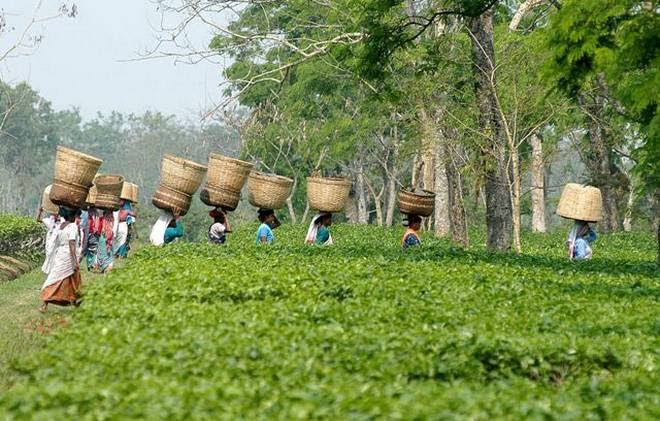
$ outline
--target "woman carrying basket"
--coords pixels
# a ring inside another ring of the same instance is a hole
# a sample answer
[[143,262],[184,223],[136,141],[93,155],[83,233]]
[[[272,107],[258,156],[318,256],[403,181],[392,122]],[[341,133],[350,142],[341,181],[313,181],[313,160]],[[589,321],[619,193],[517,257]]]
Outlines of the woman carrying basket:
[[226,240],[226,234],[230,232],[230,227],[227,215],[221,208],[216,208],[209,212],[209,216],[213,218],[214,222],[209,228],[208,233],[208,237],[209,241],[213,244],[224,244]]
[[77,253],[80,237],[80,232],[75,220],[80,210],[72,210],[61,207],[60,211],[63,221],[59,226],[56,236],[47,251],[46,261],[42,269],[49,275],[42,286],[40,296],[43,303],[39,310],[44,313],[50,303],[64,306],[77,303],[79,296],[81,281],[79,269],[79,257]]
[[333,243],[332,237],[328,228],[332,225],[332,213],[320,213],[315,216],[310,223],[306,238],[306,244],[327,245],[332,245]]
[[270,245],[275,241],[275,237],[272,230],[280,226],[280,223],[272,209],[258,209],[258,218],[261,223],[257,231],[256,236],[256,240],[257,244],[261,244]]
[[419,231],[421,227],[422,218],[420,216],[410,214],[407,218],[407,228],[405,232],[401,241],[401,245],[404,250],[412,247],[421,245],[421,240],[419,235]]
[[571,260],[587,260],[592,258],[593,253],[591,247],[591,243],[595,241],[597,236],[594,230],[590,227],[588,222],[582,221],[576,221],[568,236],[567,242],[569,258]]

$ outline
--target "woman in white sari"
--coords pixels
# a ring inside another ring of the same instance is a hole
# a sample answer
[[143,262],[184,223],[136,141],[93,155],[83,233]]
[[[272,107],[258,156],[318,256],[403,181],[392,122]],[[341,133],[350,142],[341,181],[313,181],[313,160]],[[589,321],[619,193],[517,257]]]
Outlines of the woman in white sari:
[[63,209],[62,214],[64,221],[60,224],[55,237],[47,253],[46,261],[42,269],[49,275],[41,288],[41,299],[43,303],[39,310],[45,312],[49,304],[64,305],[77,304],[79,296],[81,283],[79,268],[79,261],[77,251],[79,244],[80,231],[76,223],[76,216],[79,211]]
[[333,243],[332,237],[328,228],[332,225],[332,214],[328,213],[320,213],[313,218],[309,226],[305,242],[311,245],[332,245]]

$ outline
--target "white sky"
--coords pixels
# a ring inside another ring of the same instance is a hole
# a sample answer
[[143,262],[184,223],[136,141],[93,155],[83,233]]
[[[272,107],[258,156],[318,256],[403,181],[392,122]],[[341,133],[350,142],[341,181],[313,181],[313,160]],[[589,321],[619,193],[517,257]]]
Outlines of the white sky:
[[[196,118],[201,111],[213,105],[220,98],[221,65],[204,62],[193,65],[177,63],[171,58],[143,61],[121,62],[121,60],[138,58],[140,54],[155,45],[157,33],[155,28],[160,28],[160,16],[154,4],[147,0],[74,0],[79,12],[75,18],[59,18],[36,26],[35,33],[45,36],[35,53],[10,59],[0,65],[0,79],[10,83],[26,80],[58,109],[78,107],[84,118],[91,118],[99,111],[105,113],[112,111],[142,113],[147,110],[156,110],[184,117]],[[0,35],[0,55],[17,37],[32,17],[37,0],[0,0],[0,7],[7,15],[8,26],[15,26],[14,31]],[[205,28],[194,28],[193,41],[202,47],[207,45],[213,35]],[[63,0],[43,0],[43,6],[39,16],[51,16]]]

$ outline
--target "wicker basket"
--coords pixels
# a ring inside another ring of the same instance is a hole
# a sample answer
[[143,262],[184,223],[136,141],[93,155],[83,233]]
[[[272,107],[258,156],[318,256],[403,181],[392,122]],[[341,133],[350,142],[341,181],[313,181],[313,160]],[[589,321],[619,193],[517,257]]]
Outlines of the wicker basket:
[[94,207],[95,205],[96,200],[97,196],[97,190],[96,186],[92,186],[89,190],[88,195],[86,199],[86,203],[88,207]]
[[154,195],[152,201],[153,205],[160,209],[169,211],[176,215],[177,214],[181,216],[185,215],[189,210],[191,203],[191,196],[176,190],[173,190],[166,186],[160,185]]
[[54,180],[53,184],[52,184],[49,196],[51,202],[58,206],[63,206],[71,208],[82,208],[86,207],[86,201],[89,188],[75,184],[71,184],[58,180]]
[[44,190],[42,195],[42,199],[41,206],[44,211],[50,214],[57,215],[59,211],[59,207],[52,202],[49,197],[52,185],[48,185]]
[[97,190],[95,205],[98,208],[108,210],[118,210],[120,207],[120,196],[124,180],[122,176],[118,175],[98,175],[94,180],[94,185]]
[[253,167],[252,163],[247,162],[214,153],[209,154],[208,175],[207,185],[213,188],[236,192],[240,192],[245,184],[248,176]]
[[565,187],[560,198],[559,204],[556,211],[557,215],[565,218],[590,222],[596,222],[602,220],[602,195],[598,188],[590,186],[585,186],[573,183],[569,183]]
[[435,193],[429,191],[425,191],[422,193],[418,193],[402,190],[398,194],[399,208],[401,213],[426,217],[430,216],[433,213],[435,204]]
[[293,180],[289,178],[277,175],[270,175],[254,171],[249,175],[248,182],[248,197],[250,204],[258,208],[265,209],[279,209],[283,207],[288,197],[290,196],[293,185]]
[[311,208],[324,212],[333,213],[342,211],[346,205],[352,184],[350,180],[346,178],[337,178],[309,177],[307,180],[307,190],[308,200]]
[[138,202],[139,192],[139,188],[136,184],[124,181],[122,189],[120,196],[121,199],[136,203]]
[[195,193],[201,184],[208,168],[192,161],[166,154],[162,159],[161,178],[160,185],[169,189],[177,191],[185,194],[191,196]]
[[200,191],[200,198],[202,202],[209,206],[220,207],[227,211],[234,211],[238,206],[240,199],[240,192],[238,192],[207,186]]
[[54,179],[71,185],[88,188],[92,185],[95,176],[102,163],[102,160],[94,157],[59,145],[57,148],[54,175]]

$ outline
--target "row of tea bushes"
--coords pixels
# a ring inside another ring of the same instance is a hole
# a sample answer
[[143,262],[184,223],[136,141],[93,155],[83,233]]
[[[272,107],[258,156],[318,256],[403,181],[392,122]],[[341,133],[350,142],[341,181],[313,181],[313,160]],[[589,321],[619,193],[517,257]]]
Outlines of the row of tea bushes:
[[42,225],[31,218],[8,214],[0,214],[0,281],[13,279],[28,271],[38,263],[43,257],[44,229]]
[[334,225],[335,246],[324,248],[303,245],[305,226],[286,226],[276,230],[277,240],[272,248],[254,245],[254,226],[239,227],[225,246],[183,243],[161,248],[146,247],[135,253],[123,268],[90,285],[70,324],[50,338],[43,351],[14,363],[22,381],[0,399],[0,412],[11,418],[168,419],[283,419],[466,418],[557,419],[652,419],[657,408],[658,327],[657,308],[660,280],[648,263],[654,261],[654,239],[645,235],[603,236],[598,243],[593,262],[569,263],[563,255],[563,234],[526,236],[529,255],[518,256],[487,253],[479,246],[467,251],[453,249],[445,242],[426,237],[421,249],[402,252],[398,244],[403,230]]

